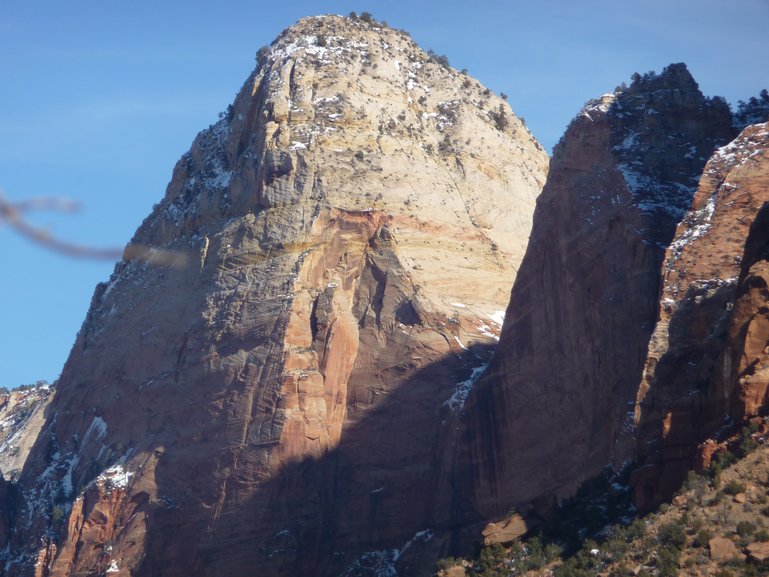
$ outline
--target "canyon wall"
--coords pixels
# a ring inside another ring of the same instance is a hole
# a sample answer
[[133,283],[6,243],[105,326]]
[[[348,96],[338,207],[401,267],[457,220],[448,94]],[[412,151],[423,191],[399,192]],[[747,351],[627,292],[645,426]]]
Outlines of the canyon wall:
[[462,463],[469,493],[467,515],[485,519],[502,516],[512,504],[525,511],[530,502],[570,496],[582,482],[610,465],[618,469],[635,457],[636,421],[634,406],[650,339],[656,326],[664,253],[673,239],[678,224],[690,206],[703,168],[714,149],[734,138],[730,111],[723,100],[705,98],[684,65],[672,64],[659,75],[636,76],[632,84],[588,103],[572,122],[555,150],[548,180],[538,201],[528,249],[514,284],[496,356],[468,399],[466,425],[467,446]]

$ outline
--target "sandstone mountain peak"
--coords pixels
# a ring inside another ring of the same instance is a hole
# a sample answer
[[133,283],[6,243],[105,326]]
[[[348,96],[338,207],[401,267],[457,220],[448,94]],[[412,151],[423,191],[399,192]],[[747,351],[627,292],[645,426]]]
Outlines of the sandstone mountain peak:
[[[515,263],[522,257],[530,224],[530,212],[524,204],[533,202],[533,195],[523,201],[508,190],[540,190],[549,159],[539,145],[504,102],[473,79],[435,61],[402,32],[342,15],[306,18],[287,30],[267,49],[260,51],[259,66],[223,119],[199,136],[190,152],[180,162],[161,208],[145,224],[153,245],[162,245],[179,231],[196,232],[207,215],[243,215],[257,208],[269,208],[306,202],[348,210],[390,213],[404,219],[423,219],[451,227],[470,225],[481,235],[487,248],[501,251],[491,259],[511,257]],[[291,174],[309,163],[314,183],[292,181]],[[448,291],[445,301],[462,302],[464,294]],[[417,179],[434,183],[422,189],[414,186]],[[504,294],[504,280],[494,284]],[[299,190],[298,184],[312,188],[312,192]]]
[[258,566],[261,574],[336,575],[373,562],[390,566],[407,548],[410,555],[444,546],[434,531],[449,523],[452,494],[450,469],[459,416],[465,399],[495,343],[510,286],[528,238],[535,200],[545,179],[549,158],[501,98],[417,47],[405,34],[359,19],[329,16],[301,20],[260,53],[258,65],[220,121],[201,133],[176,166],[165,196],[136,232],[134,243],[183,257],[184,266],[162,267],[129,260],[118,264],[109,282],[100,285],[61,378],[48,417],[19,479],[20,497],[7,560],[10,573],[83,574],[244,575]]
[[[257,66],[219,121],[200,133],[175,167],[165,195],[135,233],[134,243],[149,249],[149,259],[121,261],[107,283],[100,284],[53,396],[0,398],[0,467],[11,483],[0,477],[0,573],[2,577],[98,575],[364,577],[421,575],[436,557],[465,552],[483,534],[489,543],[519,536],[557,509],[557,502],[607,466],[628,473],[641,509],[665,496],[696,458],[705,463],[714,450],[697,445],[726,415],[736,422],[765,412],[769,374],[767,302],[767,124],[750,125],[737,136],[731,111],[722,99],[705,97],[683,63],[643,75],[584,105],[549,158],[504,100],[438,56],[365,13],[358,17],[322,16],[302,19],[257,53]],[[741,110],[745,119],[761,116],[763,97]],[[628,462],[646,459],[631,475]]]

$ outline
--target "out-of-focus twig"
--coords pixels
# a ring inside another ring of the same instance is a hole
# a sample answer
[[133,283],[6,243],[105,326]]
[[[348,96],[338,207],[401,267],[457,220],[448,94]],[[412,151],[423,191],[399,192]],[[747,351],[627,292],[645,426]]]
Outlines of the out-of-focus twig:
[[67,242],[54,237],[49,231],[32,226],[24,218],[24,213],[33,210],[51,210],[59,212],[75,212],[79,207],[78,203],[66,199],[41,197],[18,202],[9,202],[0,189],[0,224],[6,223],[19,234],[31,241],[59,253],[76,258],[107,260],[136,260],[155,265],[180,267],[186,263],[186,256],[178,252],[132,244],[124,249],[114,248],[99,248]]
[[[39,197],[37,198],[29,199],[22,201],[15,201],[12,206],[20,213],[35,210],[50,210],[58,212],[63,212],[72,213],[77,212],[80,208],[80,204],[76,201],[64,198],[50,197]],[[0,193],[0,201],[4,201],[1,191]]]
[[57,239],[47,230],[34,227],[24,220],[23,214],[30,210],[38,210],[42,209],[71,212],[77,208],[76,204],[68,201],[46,198],[42,198],[15,203],[9,202],[0,191],[0,218],[19,234],[28,239],[47,248],[72,257],[115,260],[122,257],[123,250],[108,248],[104,249],[91,247],[68,242]]

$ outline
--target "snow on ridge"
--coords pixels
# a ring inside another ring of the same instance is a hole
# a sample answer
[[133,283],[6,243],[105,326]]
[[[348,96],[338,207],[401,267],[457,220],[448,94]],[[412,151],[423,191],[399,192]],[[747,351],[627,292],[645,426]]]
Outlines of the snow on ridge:
[[618,93],[614,92],[615,93],[608,93],[604,94],[598,98],[592,99],[587,102],[579,115],[585,117],[592,121],[595,119],[591,114],[599,113],[603,114],[607,113],[616,100]]
[[286,38],[283,42],[279,41],[277,45],[271,49],[270,59],[277,63],[292,57],[299,58],[304,55],[310,55],[319,58],[322,63],[330,63],[330,56],[339,56],[343,54],[358,51],[363,58],[368,58],[368,43],[338,36],[323,36],[323,42],[318,35],[306,34],[290,42]]
[[709,173],[720,172],[725,168],[731,170],[745,163],[766,151],[767,144],[767,137],[769,137],[769,131],[765,129],[761,130],[751,131],[746,128],[739,136],[727,144],[719,148],[714,152],[706,170]]

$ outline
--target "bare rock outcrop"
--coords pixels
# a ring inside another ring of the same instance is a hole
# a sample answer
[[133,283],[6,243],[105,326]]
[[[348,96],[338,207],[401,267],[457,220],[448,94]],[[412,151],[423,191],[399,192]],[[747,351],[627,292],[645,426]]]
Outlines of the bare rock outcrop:
[[662,262],[677,225],[690,205],[707,157],[734,137],[729,109],[723,100],[705,98],[683,64],[673,64],[659,74],[636,75],[632,84],[588,103],[571,124],[555,150],[547,183],[537,203],[530,243],[514,285],[497,354],[468,399],[466,426],[468,447],[464,464],[471,510],[466,515],[499,519],[511,504],[524,511],[525,504],[548,495],[561,497],[573,493],[580,483],[610,465],[620,468],[635,455],[634,404],[650,338],[657,318]]
[[46,411],[53,397],[53,388],[48,384],[15,390],[0,395],[0,472],[6,480],[12,481],[17,479],[45,421]]
[[[731,399],[730,410],[733,417],[742,421],[764,413],[767,409],[769,381],[769,292],[769,209],[769,198],[757,214],[752,224],[746,244],[728,335],[729,348],[726,354],[732,356],[728,366],[736,389]],[[764,147],[764,192],[769,191],[769,184],[766,151]]]
[[[403,33],[362,20],[330,16],[304,19],[258,53],[258,66],[220,121],[200,134],[176,167],[166,195],[137,231],[132,245],[146,247],[143,259],[120,262],[109,282],[99,286],[59,384],[49,416],[18,482],[23,501],[7,552],[7,574],[72,575],[335,575],[410,563],[421,552],[441,548],[437,533],[450,522],[452,492],[450,466],[457,420],[470,388],[488,358],[530,230],[534,203],[547,174],[548,157],[507,105],[476,81],[430,58]],[[150,264],[161,253],[165,267]]]

